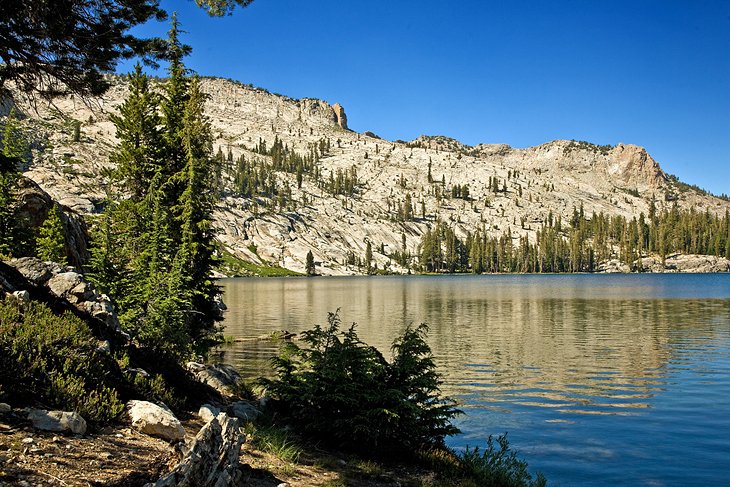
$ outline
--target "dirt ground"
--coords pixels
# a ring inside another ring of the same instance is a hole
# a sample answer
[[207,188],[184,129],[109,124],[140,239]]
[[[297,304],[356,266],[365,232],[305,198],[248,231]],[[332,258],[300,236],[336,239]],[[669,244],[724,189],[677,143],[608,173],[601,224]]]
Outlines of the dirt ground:
[[[19,410],[0,417],[0,487],[21,486],[90,486],[135,487],[156,481],[176,464],[181,455],[174,445],[138,432],[126,425],[113,426],[82,436],[68,435],[34,430]],[[292,487],[337,487],[341,486],[370,487],[429,485],[432,474],[413,467],[384,466],[314,449],[305,451],[296,462],[285,461],[270,453],[253,448],[251,442],[247,440],[242,447],[241,463],[244,485],[258,487],[275,487],[285,482]],[[204,423],[198,418],[194,417],[183,422],[187,438],[193,438]]]

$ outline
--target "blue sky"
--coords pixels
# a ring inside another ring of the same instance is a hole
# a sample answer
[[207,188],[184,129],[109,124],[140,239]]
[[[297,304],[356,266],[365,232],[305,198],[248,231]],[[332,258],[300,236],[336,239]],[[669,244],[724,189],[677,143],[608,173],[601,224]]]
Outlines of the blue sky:
[[[194,48],[186,64],[200,74],[231,78],[295,98],[312,97],[344,105],[353,131],[370,130],[388,139],[410,140],[422,134],[451,136],[471,145],[479,143],[504,143],[523,148],[556,139],[577,139],[602,144],[631,143],[644,146],[666,171],[716,193],[730,194],[730,0],[479,1],[408,1],[260,0],[226,18],[210,18],[190,0],[162,0],[167,11],[177,10],[184,31],[183,40]],[[170,26],[153,23],[136,29],[139,35],[162,35]],[[120,72],[129,71],[131,63],[120,65]]]

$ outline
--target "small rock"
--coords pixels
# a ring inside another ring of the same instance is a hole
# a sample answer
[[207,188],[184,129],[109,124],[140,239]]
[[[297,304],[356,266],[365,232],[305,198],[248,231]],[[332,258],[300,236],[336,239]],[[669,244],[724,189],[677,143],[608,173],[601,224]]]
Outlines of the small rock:
[[34,443],[34,439],[32,437],[28,437],[21,440],[21,443],[26,444],[30,444]]
[[290,484],[286,482],[285,482],[278,484],[277,487],[290,487]]
[[119,438],[124,438],[124,435],[120,433],[118,433],[114,435],[116,436],[114,437]]
[[260,410],[250,403],[246,401],[239,401],[231,404],[228,408],[228,414],[232,416],[240,419],[246,421],[252,421],[256,419],[261,414]]
[[102,458],[109,459],[113,457],[113,455],[109,452],[105,452],[100,455]]
[[56,436],[55,435],[52,439],[53,444],[54,443],[57,443],[61,441],[60,437]]
[[28,419],[33,423],[33,427],[41,430],[61,432],[69,432],[81,435],[85,434],[87,428],[86,421],[76,412],[32,410],[28,414]]
[[12,293],[13,296],[20,301],[26,302],[30,300],[30,293],[26,290],[22,290],[20,291],[16,291]]
[[215,418],[220,413],[220,409],[213,406],[209,404],[205,404],[200,407],[198,414],[205,422],[208,422]]
[[10,405],[6,403],[0,403],[0,414],[4,414],[8,413],[12,411],[12,409]]
[[169,410],[147,401],[140,401],[132,400],[127,405],[129,414],[133,427],[145,434],[159,437],[169,441],[179,441],[184,439],[185,431],[180,422]]
[[109,341],[109,340],[98,341],[96,350],[99,352],[107,354],[111,353],[111,345]]

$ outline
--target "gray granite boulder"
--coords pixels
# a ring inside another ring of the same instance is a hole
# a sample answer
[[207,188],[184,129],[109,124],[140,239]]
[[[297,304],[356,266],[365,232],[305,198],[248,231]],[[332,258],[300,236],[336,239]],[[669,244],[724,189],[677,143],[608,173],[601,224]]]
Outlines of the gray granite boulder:
[[87,428],[86,421],[77,412],[50,411],[34,409],[29,411],[28,418],[32,423],[34,428],[47,431],[62,432],[68,432],[81,435],[85,434]]

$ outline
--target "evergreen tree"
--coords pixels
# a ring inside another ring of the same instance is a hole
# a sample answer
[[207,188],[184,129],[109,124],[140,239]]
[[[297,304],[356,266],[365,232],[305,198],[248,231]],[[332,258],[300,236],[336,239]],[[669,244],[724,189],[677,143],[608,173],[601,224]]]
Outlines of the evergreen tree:
[[162,169],[163,143],[160,126],[161,120],[158,113],[159,105],[158,96],[150,91],[147,75],[143,74],[141,66],[137,64],[129,77],[129,93],[127,98],[119,108],[119,115],[113,114],[109,117],[116,127],[116,133],[119,143],[110,159],[117,164],[117,170],[127,191],[131,192],[134,200],[141,200],[150,189],[150,185],[155,174]]
[[204,95],[200,90],[200,78],[194,77],[189,85],[189,94],[183,117],[183,144],[186,156],[186,167],[179,175],[184,181],[185,189],[180,198],[179,219],[182,236],[182,240],[176,254],[173,267],[174,285],[183,287],[179,296],[189,306],[187,320],[193,342],[202,345],[215,331],[214,299],[219,290],[210,276],[216,261],[214,235],[212,225],[212,214],[216,200],[215,183],[215,173],[211,171],[212,136],[209,122],[204,113]]
[[15,190],[20,176],[19,165],[27,158],[28,146],[18,124],[14,106],[6,117],[3,129],[2,148],[0,152],[0,255],[11,255],[18,250],[20,237],[19,232],[18,218],[16,212]]
[[366,247],[365,255],[365,259],[366,271],[369,275],[372,271],[371,263],[373,258],[372,249],[371,243],[368,240]]
[[61,210],[59,205],[54,203],[45,221],[39,229],[39,235],[36,242],[38,257],[44,261],[50,261],[65,265],[67,264],[65,245],[64,229]]
[[308,276],[314,276],[316,273],[316,269],[313,255],[311,251],[311,250],[307,252],[306,258],[305,271]]

